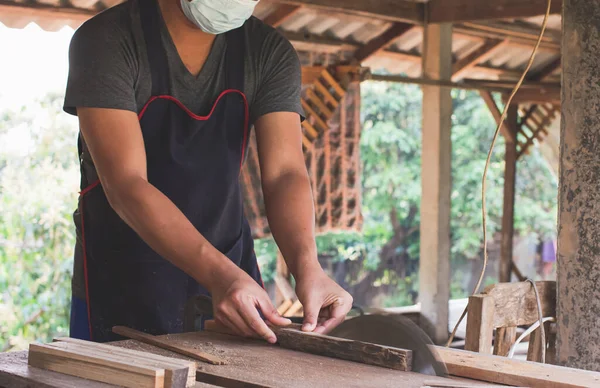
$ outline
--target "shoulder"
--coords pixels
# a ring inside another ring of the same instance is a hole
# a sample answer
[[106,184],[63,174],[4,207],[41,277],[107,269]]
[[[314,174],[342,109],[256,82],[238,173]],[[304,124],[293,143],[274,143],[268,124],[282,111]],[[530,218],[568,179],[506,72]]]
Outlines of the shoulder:
[[244,25],[247,43],[250,50],[250,54],[258,54],[264,56],[277,55],[289,55],[296,56],[296,51],[290,42],[276,29],[264,23],[253,15]]
[[[123,3],[108,9],[96,15],[85,22],[76,30],[71,41],[71,49],[76,49],[80,47],[89,45],[96,46],[103,46],[107,45],[112,46],[119,45],[131,39],[133,25],[132,20],[132,16],[134,1],[128,0]],[[102,49],[100,47],[95,48]]]

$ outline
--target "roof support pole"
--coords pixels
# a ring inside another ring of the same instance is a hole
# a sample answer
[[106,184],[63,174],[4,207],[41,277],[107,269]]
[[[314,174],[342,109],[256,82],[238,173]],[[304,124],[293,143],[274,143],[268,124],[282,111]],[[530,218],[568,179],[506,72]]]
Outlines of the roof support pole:
[[[424,328],[435,343],[442,343],[448,339],[448,303],[450,295],[450,208],[451,186],[451,121],[452,107],[451,88],[442,86],[424,85],[423,90],[422,166],[422,188],[420,234],[420,264],[419,297],[422,308],[422,314],[427,322]],[[452,24],[438,24],[426,26],[424,34],[424,46],[423,77],[437,80],[450,81],[452,74]]]
[[597,48],[600,44],[600,31],[598,25],[600,18],[600,2],[583,0],[565,0],[563,9],[562,96],[562,118],[560,140],[560,176],[558,206],[559,210],[558,229],[557,315],[558,335],[557,357],[560,364],[572,367],[600,371],[600,326],[597,321],[600,310],[600,288],[597,283],[600,278],[600,191],[597,186],[600,181],[600,98],[598,57]]

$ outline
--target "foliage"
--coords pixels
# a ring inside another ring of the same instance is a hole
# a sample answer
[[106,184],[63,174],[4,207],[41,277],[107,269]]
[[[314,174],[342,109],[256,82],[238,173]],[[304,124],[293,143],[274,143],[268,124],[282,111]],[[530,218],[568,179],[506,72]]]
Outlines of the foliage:
[[76,141],[76,124],[73,119],[61,113],[62,95],[52,94],[40,101],[36,101],[17,111],[7,111],[0,113],[0,350],[25,347],[28,342],[35,340],[50,340],[53,335],[67,335],[70,297],[70,284],[74,238],[71,214],[76,205],[78,175]]

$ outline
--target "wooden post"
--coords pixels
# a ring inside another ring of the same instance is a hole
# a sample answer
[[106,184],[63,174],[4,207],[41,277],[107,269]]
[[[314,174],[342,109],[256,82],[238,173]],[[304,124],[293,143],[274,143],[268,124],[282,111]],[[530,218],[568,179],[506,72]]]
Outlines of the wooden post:
[[511,282],[511,277],[513,253],[514,214],[517,149],[516,137],[517,131],[518,105],[511,105],[507,113],[506,123],[507,129],[511,132],[512,136],[505,136],[505,162],[504,195],[501,240],[501,256],[499,272],[499,282]]
[[[422,167],[422,188],[420,234],[420,275],[419,298],[426,323],[424,327],[435,343],[444,343],[448,337],[448,303],[450,295],[450,216],[451,178],[451,126],[452,100],[450,87],[430,86],[423,86]],[[428,25],[424,31],[423,77],[449,81],[452,75],[452,24]]]
[[600,371],[600,327],[598,323],[600,308],[600,288],[597,283],[600,278],[600,191],[598,187],[600,180],[600,76],[597,49],[600,45],[600,31],[598,25],[600,18],[600,2],[584,0],[565,0],[563,11],[562,74],[562,117],[560,143],[560,176],[558,206],[559,210],[558,230],[557,313],[558,339],[557,356],[559,364],[577,368]]

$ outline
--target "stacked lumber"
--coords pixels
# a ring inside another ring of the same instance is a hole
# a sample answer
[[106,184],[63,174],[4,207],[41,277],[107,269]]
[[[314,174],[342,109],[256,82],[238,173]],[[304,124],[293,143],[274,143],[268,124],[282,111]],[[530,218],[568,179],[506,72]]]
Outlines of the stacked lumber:
[[87,379],[125,387],[181,388],[194,386],[196,378],[196,362],[168,357],[86,341],[70,338],[60,338],[49,344],[30,344],[27,362],[30,366]]

